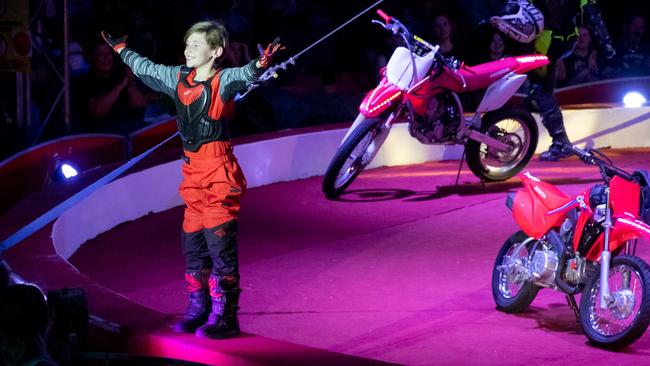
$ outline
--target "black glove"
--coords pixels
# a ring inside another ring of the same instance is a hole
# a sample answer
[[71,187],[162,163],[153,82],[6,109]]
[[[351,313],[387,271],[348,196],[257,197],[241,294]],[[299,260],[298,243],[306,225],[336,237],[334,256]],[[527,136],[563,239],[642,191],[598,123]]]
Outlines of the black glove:
[[119,54],[125,47],[126,49],[126,40],[128,36],[126,35],[123,36],[119,38],[114,38],[109,35],[106,31],[101,31],[101,35],[108,45],[112,47],[115,51],[115,52]]

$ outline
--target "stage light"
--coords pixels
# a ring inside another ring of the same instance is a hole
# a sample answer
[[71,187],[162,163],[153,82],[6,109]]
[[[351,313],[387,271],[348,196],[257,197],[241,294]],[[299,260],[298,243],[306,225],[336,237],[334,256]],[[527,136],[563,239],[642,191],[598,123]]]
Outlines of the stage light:
[[70,163],[63,161],[58,154],[53,155],[54,164],[54,168],[51,177],[52,181],[59,181],[66,180],[79,174],[78,173],[77,169],[73,167]]
[[78,173],[76,169],[70,165],[66,163],[63,163],[61,166],[61,171],[63,175],[66,179],[76,176]]
[[625,107],[630,108],[637,108],[642,106],[646,101],[645,97],[642,94],[638,92],[629,92],[624,96],[623,101]]

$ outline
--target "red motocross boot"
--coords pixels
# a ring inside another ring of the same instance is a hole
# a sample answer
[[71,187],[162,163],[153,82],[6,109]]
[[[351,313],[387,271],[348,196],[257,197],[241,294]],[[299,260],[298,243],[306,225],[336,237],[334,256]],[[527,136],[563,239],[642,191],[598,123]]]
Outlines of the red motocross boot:
[[180,320],[173,324],[173,328],[176,332],[193,333],[208,320],[211,308],[208,281],[210,270],[202,270],[198,271],[190,271],[186,272],[185,277],[188,285],[187,287],[189,295],[189,304],[185,313]]
[[210,277],[209,283],[212,302],[212,308],[207,321],[203,326],[199,327],[196,333],[199,336],[214,339],[221,339],[235,336],[240,333],[239,324],[237,317],[239,295],[241,290],[238,286],[238,281],[232,276],[225,276],[220,278],[213,274]]

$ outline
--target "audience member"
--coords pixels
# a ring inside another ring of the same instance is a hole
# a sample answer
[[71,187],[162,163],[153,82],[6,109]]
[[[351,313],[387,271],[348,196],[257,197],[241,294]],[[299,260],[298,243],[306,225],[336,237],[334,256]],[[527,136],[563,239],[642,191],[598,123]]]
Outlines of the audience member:
[[87,49],[90,68],[88,73],[78,78],[72,86],[72,91],[75,101],[74,119],[78,125],[76,129],[86,132],[106,132],[126,134],[142,126],[143,112],[147,104],[145,97],[131,71],[121,63],[116,62],[113,50],[101,40],[97,40]]
[[642,41],[645,34],[645,18],[640,15],[631,15],[626,20],[624,24],[624,31],[622,37],[616,47],[618,54],[618,63],[619,69],[616,76],[622,77],[635,76],[642,76],[650,74],[650,50],[647,44]]
[[596,49],[592,47],[592,39],[590,30],[583,26],[579,26],[579,37],[574,50],[572,54],[565,58],[558,60],[557,67],[557,77],[559,86],[563,86],[572,85],[594,81],[599,79],[599,70],[597,62],[598,53]]
[[481,61],[482,62],[487,62],[499,60],[503,58],[508,56],[506,53],[506,40],[503,34],[497,31],[494,31],[489,34],[489,37],[487,43],[487,48],[486,53]]
[[463,55],[458,45],[455,41],[454,27],[451,20],[447,14],[439,14],[433,18],[433,28],[434,42],[440,46],[439,52],[446,57],[455,57],[458,59],[462,59]]
[[24,284],[18,284],[6,288],[0,295],[0,359],[6,366],[48,366],[57,365],[51,358],[47,351],[46,342],[51,321],[49,315],[49,309],[44,296],[40,289],[36,286]]

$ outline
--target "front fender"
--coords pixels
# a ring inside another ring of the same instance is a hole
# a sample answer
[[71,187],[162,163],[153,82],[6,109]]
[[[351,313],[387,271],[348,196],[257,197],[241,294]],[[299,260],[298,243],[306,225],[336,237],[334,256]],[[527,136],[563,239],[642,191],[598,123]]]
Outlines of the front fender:
[[[638,219],[625,216],[615,216],[615,226],[621,233],[620,235],[624,237],[624,240],[627,240],[640,237],[643,237],[650,240],[650,226],[644,222]],[[631,236],[630,238],[626,238],[627,236]]]
[[361,114],[362,114],[367,118],[373,118],[377,117],[396,103],[400,101],[403,94],[403,91],[396,86],[392,84],[382,81],[382,83],[372,90],[366,95],[359,108]]
[[[650,226],[644,222],[636,218],[622,215],[615,215],[612,217],[614,224],[610,232],[609,252],[614,252],[627,242],[626,241],[640,238],[642,237],[650,240]],[[596,260],[600,255],[603,249],[604,238],[604,234],[601,234],[594,245],[590,249],[586,257],[591,260]]]

